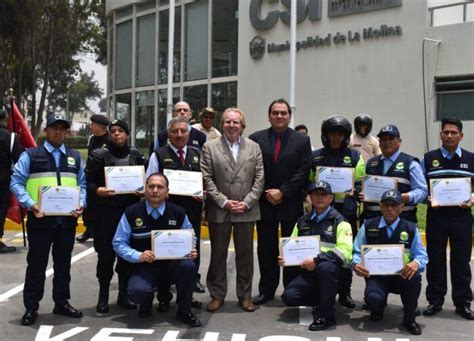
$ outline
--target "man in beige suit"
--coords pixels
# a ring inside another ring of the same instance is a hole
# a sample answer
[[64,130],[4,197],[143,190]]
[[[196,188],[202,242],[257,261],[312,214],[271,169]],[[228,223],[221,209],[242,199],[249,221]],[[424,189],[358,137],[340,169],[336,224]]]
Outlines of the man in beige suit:
[[212,298],[206,309],[213,312],[219,309],[222,305],[227,292],[227,255],[230,238],[232,231],[236,256],[237,282],[237,294],[240,305],[244,311],[253,312],[255,308],[251,301],[253,270],[253,238],[254,224],[260,217],[260,211],[258,202],[264,188],[264,174],[262,154],[259,145],[248,139],[240,136],[245,128],[245,117],[243,112],[236,108],[229,108],[222,114],[221,125],[224,133],[219,139],[208,141],[203,147],[201,157],[201,170],[207,195],[206,217],[209,224],[209,229],[211,244],[211,258],[207,278],[207,286]]

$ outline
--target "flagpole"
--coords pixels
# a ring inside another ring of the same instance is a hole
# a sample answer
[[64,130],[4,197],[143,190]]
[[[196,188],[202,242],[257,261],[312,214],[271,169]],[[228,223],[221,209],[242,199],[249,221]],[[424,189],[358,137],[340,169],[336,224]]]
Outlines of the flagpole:
[[296,55],[296,37],[297,15],[296,10],[297,12],[296,0],[291,0],[291,8],[290,12],[291,16],[290,31],[290,89],[289,103],[292,110],[292,115],[290,123],[290,127],[294,129],[295,116],[296,112],[295,99],[295,75],[296,69],[295,71]]
[[[9,89],[10,99],[10,113],[12,121],[12,128],[13,132],[10,133],[14,134],[16,130],[15,124],[14,109],[13,111],[14,106],[13,91],[12,87]],[[25,248],[26,246],[26,229],[23,214],[23,209],[19,205],[22,229],[23,239],[23,244]]]
[[172,116],[173,100],[173,73],[174,51],[175,15],[175,0],[169,0],[169,20],[168,49],[167,82],[167,123],[171,120]]

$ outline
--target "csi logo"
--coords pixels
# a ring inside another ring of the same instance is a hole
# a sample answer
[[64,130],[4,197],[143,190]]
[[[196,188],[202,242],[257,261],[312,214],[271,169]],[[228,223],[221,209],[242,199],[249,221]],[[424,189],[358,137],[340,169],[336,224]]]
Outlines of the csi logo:
[[[279,19],[285,24],[289,25],[291,21],[290,11],[291,5],[291,0],[251,0],[250,4],[249,13],[251,24],[256,30],[263,31],[269,30],[273,28]],[[312,21],[321,19],[321,0],[296,0],[297,4],[296,5],[297,9],[296,13],[297,19],[297,23],[301,23],[307,18]],[[262,7],[271,7],[267,4],[275,4],[279,2],[286,8],[283,11],[275,10],[268,11],[265,17],[262,13]]]

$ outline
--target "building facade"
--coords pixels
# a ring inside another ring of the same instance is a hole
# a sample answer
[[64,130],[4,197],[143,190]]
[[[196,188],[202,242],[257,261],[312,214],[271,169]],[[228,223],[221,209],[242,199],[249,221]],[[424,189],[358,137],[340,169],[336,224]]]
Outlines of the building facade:
[[[294,125],[303,123],[308,126],[313,145],[318,146],[321,120],[330,115],[337,114],[353,119],[357,114],[366,113],[374,117],[374,130],[389,122],[398,125],[401,131],[404,150],[419,156],[425,151],[439,146],[439,122],[441,118],[454,115],[463,119],[467,132],[463,145],[468,149],[474,149],[473,123],[474,113],[474,3],[470,1],[435,0],[297,0],[297,45]],[[232,105],[241,108],[247,113],[247,134],[268,126],[267,108],[272,99],[289,96],[289,75],[290,0],[177,0],[175,18],[173,103],[181,99],[189,102],[195,112],[208,105],[220,111]],[[130,120],[132,128],[132,142],[139,146],[148,144],[166,124],[169,0],[107,0],[106,5],[108,20],[108,88],[109,116]]]

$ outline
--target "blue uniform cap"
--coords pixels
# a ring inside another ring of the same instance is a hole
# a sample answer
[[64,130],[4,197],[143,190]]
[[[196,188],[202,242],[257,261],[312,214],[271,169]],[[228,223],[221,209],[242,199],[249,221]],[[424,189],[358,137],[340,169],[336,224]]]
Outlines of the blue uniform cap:
[[308,193],[311,193],[317,190],[321,190],[328,194],[332,194],[332,189],[329,183],[328,183],[324,181],[317,181],[319,182],[314,182],[309,185],[308,189]]
[[392,135],[390,136],[400,137],[400,133],[398,127],[392,124],[389,124],[381,128],[377,136],[377,137],[381,137],[383,135]]
[[51,115],[47,118],[46,127],[47,128],[59,122],[64,123],[68,129],[69,127],[70,129],[70,125],[69,123],[63,115],[59,114],[53,114],[55,115]]
[[390,201],[394,202],[398,204],[402,204],[403,202],[401,193],[398,191],[392,190],[388,190],[382,194],[381,201],[381,202]]

